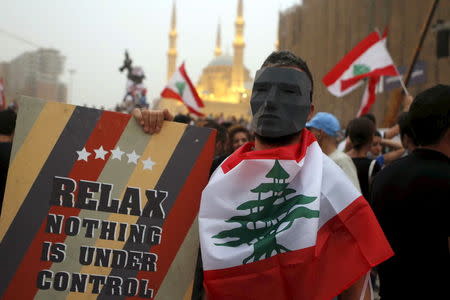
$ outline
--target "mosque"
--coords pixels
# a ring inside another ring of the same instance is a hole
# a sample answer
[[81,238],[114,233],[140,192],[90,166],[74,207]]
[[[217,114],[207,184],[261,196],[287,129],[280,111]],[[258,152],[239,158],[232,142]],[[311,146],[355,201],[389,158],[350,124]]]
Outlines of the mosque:
[[[214,57],[204,69],[196,85],[197,92],[202,99],[205,105],[202,111],[206,116],[210,115],[215,116],[222,115],[225,117],[229,116],[242,117],[248,120],[250,113],[249,100],[253,82],[248,70],[244,64],[244,50],[245,46],[244,33],[243,0],[238,0],[237,10],[237,14],[235,22],[235,35],[233,43],[233,56],[223,52],[221,45],[221,31],[220,24],[218,25],[216,43],[213,53]],[[169,41],[167,79],[169,79],[178,67],[176,63],[177,55],[176,41],[177,37],[176,22],[176,9],[174,4],[172,12],[171,27],[169,34]],[[187,112],[183,104],[178,101],[162,98],[158,105],[158,109],[167,108],[174,113],[183,113]]]

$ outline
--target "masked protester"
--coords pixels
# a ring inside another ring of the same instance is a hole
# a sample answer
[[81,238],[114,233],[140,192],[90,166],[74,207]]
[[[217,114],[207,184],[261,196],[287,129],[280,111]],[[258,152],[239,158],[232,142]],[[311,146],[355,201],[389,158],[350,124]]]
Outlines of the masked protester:
[[[369,269],[393,255],[392,252],[368,204],[339,167],[322,152],[312,133],[305,129],[306,122],[315,109],[312,103],[313,83],[311,74],[305,62],[290,52],[282,51],[270,54],[256,75],[250,103],[253,116],[252,126],[255,136],[255,142],[246,143],[225,160],[214,172],[202,195],[199,220],[201,251],[206,299],[285,299],[331,299],[341,293],[341,299],[369,299],[371,290],[367,288]],[[138,120],[142,120],[142,113],[137,113]]]

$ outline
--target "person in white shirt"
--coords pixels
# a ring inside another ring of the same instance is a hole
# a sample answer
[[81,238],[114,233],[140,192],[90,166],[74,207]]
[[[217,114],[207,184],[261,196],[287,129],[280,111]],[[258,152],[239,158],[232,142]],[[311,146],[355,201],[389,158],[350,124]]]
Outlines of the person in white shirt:
[[306,123],[306,127],[314,134],[323,152],[333,160],[344,172],[349,178],[358,190],[361,191],[358,179],[356,168],[351,158],[343,152],[337,149],[339,132],[341,130],[339,121],[333,114],[324,112],[319,112],[308,122]]

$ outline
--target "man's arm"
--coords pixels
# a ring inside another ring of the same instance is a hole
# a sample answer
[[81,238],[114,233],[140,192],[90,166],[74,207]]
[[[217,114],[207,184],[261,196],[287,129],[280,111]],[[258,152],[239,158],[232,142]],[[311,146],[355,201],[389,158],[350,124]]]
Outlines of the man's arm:
[[167,109],[161,110],[152,110],[135,108],[132,112],[132,114],[136,119],[146,133],[152,134],[160,132],[164,120],[171,121],[174,119],[173,115]]
[[399,126],[400,125],[396,124],[394,126],[388,129],[384,132],[383,137],[385,139],[390,139],[394,137],[399,134],[400,130],[399,131]]
[[383,155],[385,163],[387,164],[399,158],[404,154],[405,150],[400,143],[390,140],[386,139],[382,139],[381,144],[388,147],[392,148],[393,150],[384,154]]
[[[369,284],[370,278],[370,273],[366,274],[356,281],[353,285],[338,296],[338,300],[371,300],[371,292],[372,294],[370,283]],[[364,292],[364,297],[362,297],[362,296]]]
[[[386,130],[383,137],[386,139],[390,139],[394,137],[399,134],[399,126],[400,125],[396,124],[394,126]],[[403,111],[405,112],[409,111],[409,108],[413,100],[413,97],[410,95],[406,95],[403,99]]]

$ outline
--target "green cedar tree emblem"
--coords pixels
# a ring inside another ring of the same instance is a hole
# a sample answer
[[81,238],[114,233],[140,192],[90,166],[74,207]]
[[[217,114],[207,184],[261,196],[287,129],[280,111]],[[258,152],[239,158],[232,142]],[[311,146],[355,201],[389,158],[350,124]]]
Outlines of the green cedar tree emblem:
[[[282,245],[278,244],[276,238],[278,234],[289,229],[298,218],[319,218],[319,210],[312,210],[302,206],[315,201],[316,197],[309,197],[301,194],[295,195],[296,190],[287,187],[289,175],[276,159],[274,166],[265,177],[274,179],[272,183],[262,183],[250,191],[258,194],[258,199],[247,201],[237,207],[237,210],[249,210],[249,214],[232,217],[225,222],[232,223],[239,223],[240,227],[222,231],[212,237],[217,239],[234,238],[233,240],[222,243],[214,243],[218,246],[237,247],[241,245],[246,244],[253,247],[253,254],[243,260],[243,264],[249,262],[271,257],[273,252],[278,253],[291,251]],[[261,193],[271,193],[269,197],[261,199]],[[257,222],[265,226],[257,226]]]
[[185,88],[186,84],[185,82],[179,81],[181,82],[176,82],[175,84],[178,91],[179,95],[183,95],[183,92]]
[[353,75],[356,76],[363,74],[368,73],[371,71],[370,67],[364,64],[355,64],[353,68]]

